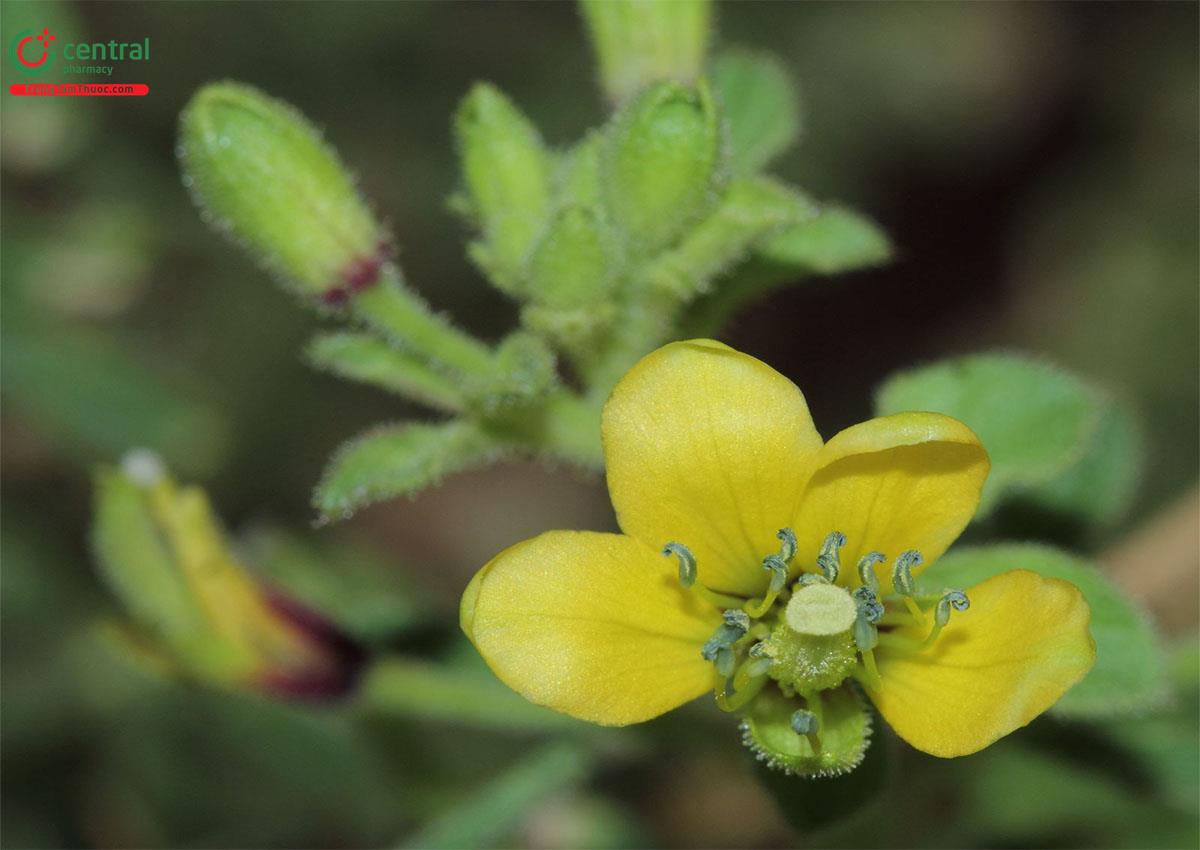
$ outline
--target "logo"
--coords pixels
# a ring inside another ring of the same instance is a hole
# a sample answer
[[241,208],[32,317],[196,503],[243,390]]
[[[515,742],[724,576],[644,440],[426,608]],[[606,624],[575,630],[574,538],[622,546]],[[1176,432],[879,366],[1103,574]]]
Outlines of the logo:
[[34,75],[42,73],[52,64],[53,54],[50,45],[57,37],[49,33],[48,28],[44,28],[40,36],[32,30],[24,30],[18,33],[11,44],[10,51],[15,67],[23,73]]

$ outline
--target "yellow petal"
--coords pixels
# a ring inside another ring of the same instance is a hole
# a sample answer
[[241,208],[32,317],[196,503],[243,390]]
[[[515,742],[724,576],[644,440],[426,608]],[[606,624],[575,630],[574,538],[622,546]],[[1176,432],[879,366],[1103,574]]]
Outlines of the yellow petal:
[[604,410],[602,425],[609,490],[622,530],[656,549],[671,541],[686,544],[697,558],[699,581],[712,589],[749,595],[761,592],[769,579],[760,562],[779,549],[778,530],[791,525],[803,481],[805,463],[821,445],[802,394],[792,382],[757,359],[708,339],[669,344],[642,359],[618,384]]
[[721,622],[720,612],[681,587],[675,562],[627,536],[589,532],[551,531],[508,548],[479,571],[464,593],[460,611],[462,627],[499,679],[531,701],[582,719],[608,725],[622,725],[650,719],[690,700],[713,686],[712,665],[701,658],[701,647]]
[[[1030,571],[1018,570],[997,575],[966,591],[972,605],[966,612],[954,612],[935,644],[919,654],[904,656],[881,644],[877,652],[881,688],[869,692],[879,711],[898,734],[916,748],[936,756],[951,757],[972,754],[1035,719],[1087,673],[1095,659],[1095,645],[1088,631],[1090,611],[1080,591],[1068,581],[1044,578]],[[920,640],[925,634],[914,626],[892,632]]]
[[903,413],[867,421],[840,432],[820,450],[803,496],[795,526],[799,549],[792,568],[814,572],[821,544],[830,531],[845,533],[848,542],[842,552],[842,581],[853,588],[859,584],[856,568],[859,557],[871,551],[882,551],[890,560],[876,569],[885,593],[891,591],[890,564],[907,549],[919,550],[928,566],[950,546],[973,516],[990,466],[987,455],[974,432],[957,420],[935,413]]

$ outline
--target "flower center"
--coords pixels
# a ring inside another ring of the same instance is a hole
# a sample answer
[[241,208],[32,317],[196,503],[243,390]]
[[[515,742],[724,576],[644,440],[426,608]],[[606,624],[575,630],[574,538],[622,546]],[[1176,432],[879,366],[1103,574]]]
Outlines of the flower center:
[[[662,554],[679,558],[681,583],[724,610],[724,622],[702,648],[702,656],[715,664],[717,704],[729,712],[746,707],[771,680],[785,700],[803,699],[804,708],[796,708],[790,724],[795,734],[808,740],[814,753],[820,750],[822,693],[838,689],[848,678],[873,688],[880,682],[873,651],[879,646],[889,653],[913,654],[923,651],[935,642],[953,612],[969,608],[967,596],[957,589],[930,596],[919,592],[911,571],[924,560],[916,549],[900,553],[892,564],[892,591],[882,595],[876,569],[888,559],[883,553],[869,552],[859,560],[856,570],[860,584],[852,592],[840,583],[843,577],[840,553],[848,540],[837,530],[828,534],[815,558],[816,571],[802,572],[789,588],[790,565],[797,551],[796,537],[790,529],[779,530],[780,551],[764,558],[761,566],[771,575],[762,599],[747,599],[713,592],[698,581],[698,564],[689,549],[680,543],[667,543]],[[903,625],[928,630],[923,640],[894,632]]]

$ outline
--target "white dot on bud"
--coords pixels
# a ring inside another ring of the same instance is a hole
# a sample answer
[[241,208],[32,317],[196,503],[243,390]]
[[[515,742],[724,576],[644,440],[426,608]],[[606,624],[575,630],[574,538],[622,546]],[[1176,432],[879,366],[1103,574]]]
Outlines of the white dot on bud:
[[162,480],[166,473],[165,465],[159,456],[151,450],[145,449],[134,449],[125,454],[121,461],[121,468],[126,477],[145,488],[153,486]]
[[847,591],[835,585],[817,583],[798,588],[788,603],[785,613],[787,625],[795,632],[811,635],[833,635],[848,631],[854,625],[857,615],[857,609],[854,600]]

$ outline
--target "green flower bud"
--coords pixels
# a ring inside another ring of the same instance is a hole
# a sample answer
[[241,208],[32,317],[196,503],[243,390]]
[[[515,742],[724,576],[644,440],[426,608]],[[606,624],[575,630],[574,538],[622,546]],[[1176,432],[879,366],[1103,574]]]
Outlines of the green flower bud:
[[315,296],[330,304],[340,304],[356,291],[374,285],[388,252],[388,239],[357,190],[351,176],[314,127],[294,108],[245,85],[225,82],[208,85],[196,93],[180,117],[179,153],[185,181],[206,221],[237,239],[286,283],[302,293]]
[[619,113],[610,128],[603,164],[607,201],[614,222],[624,233],[634,256],[651,255],[675,242],[693,223],[705,215],[715,203],[721,179],[723,148],[719,117],[711,93],[705,84],[692,88],[668,82],[647,90]]
[[131,618],[119,631],[138,655],[158,669],[223,686],[247,687],[288,696],[329,696],[345,691],[353,681],[359,661],[357,649],[316,614],[259,584],[236,559],[203,491],[175,485],[156,457],[145,451],[129,454],[119,469],[103,469],[97,474],[93,544],[101,574]]
[[482,83],[475,85],[460,106],[454,123],[467,195],[466,202],[459,205],[472,216],[483,232],[483,242],[472,247],[472,256],[503,290],[514,291],[522,279],[521,271],[528,253],[548,217],[551,191],[550,162],[537,130],[503,93],[491,85]]
[[611,100],[619,103],[651,83],[669,80],[689,83],[695,80],[703,67],[711,26],[711,3],[706,0],[582,0],[581,8],[595,49],[605,92]]

